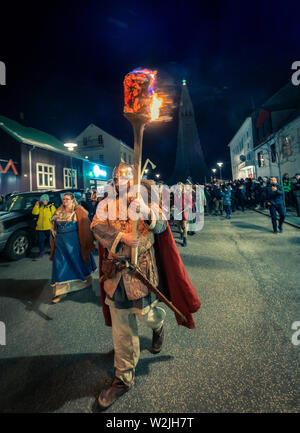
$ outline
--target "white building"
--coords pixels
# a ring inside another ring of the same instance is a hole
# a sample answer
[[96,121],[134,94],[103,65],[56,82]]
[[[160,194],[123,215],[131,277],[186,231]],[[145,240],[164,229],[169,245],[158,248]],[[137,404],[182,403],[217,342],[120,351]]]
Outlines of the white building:
[[109,134],[94,124],[90,124],[77,136],[75,140],[78,145],[76,149],[79,154],[83,157],[99,164],[110,167],[108,178],[110,178],[114,167],[122,160],[131,164],[133,163],[133,149],[125,144],[125,143]]
[[255,165],[253,149],[253,126],[251,117],[247,117],[246,119],[228,145],[230,147],[230,151],[232,171],[232,179],[244,179],[248,177],[255,177]]
[[286,124],[275,133],[271,134],[266,140],[255,148],[255,152],[257,164],[257,176],[277,176],[281,179],[284,173],[289,173],[290,178],[300,171],[300,114]]

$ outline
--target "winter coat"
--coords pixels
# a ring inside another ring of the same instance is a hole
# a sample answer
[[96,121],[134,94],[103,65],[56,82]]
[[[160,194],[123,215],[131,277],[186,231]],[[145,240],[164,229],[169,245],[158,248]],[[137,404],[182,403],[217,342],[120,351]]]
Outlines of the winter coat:
[[215,199],[220,200],[222,197],[221,193],[221,189],[220,189],[216,187],[214,189],[213,187],[212,194],[213,199]]
[[229,187],[227,187],[227,191],[222,191],[221,193],[223,201],[223,205],[231,205],[231,188]]
[[50,230],[51,226],[50,220],[53,214],[55,213],[56,209],[54,205],[52,204],[48,204],[45,206],[43,205],[39,206],[39,204],[36,204],[33,209],[32,212],[33,215],[38,215],[38,219],[37,223],[36,228],[37,231],[48,230]]
[[287,179],[283,179],[283,186],[284,192],[290,192],[292,188],[292,184],[291,180]]
[[272,185],[269,186],[267,187],[266,196],[266,200],[272,204],[273,205],[279,204],[283,204],[283,190],[281,186],[277,184],[275,185],[273,185],[277,187],[277,191],[273,191],[272,188]]

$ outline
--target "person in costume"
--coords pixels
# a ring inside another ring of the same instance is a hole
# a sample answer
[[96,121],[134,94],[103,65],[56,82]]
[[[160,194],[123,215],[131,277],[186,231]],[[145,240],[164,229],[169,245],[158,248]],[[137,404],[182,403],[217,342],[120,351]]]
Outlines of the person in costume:
[[174,194],[174,220],[177,221],[177,226],[179,230],[181,238],[183,242],[182,245],[183,247],[187,246],[187,237],[189,218],[189,210],[192,214],[192,194],[190,190],[190,193],[182,182],[178,182],[177,189]]
[[92,272],[97,268],[92,253],[95,247],[93,235],[90,229],[90,221],[86,210],[82,206],[78,205],[72,193],[66,193],[63,197],[63,204],[56,211],[51,219],[51,254],[49,259],[53,261],[52,272],[51,285],[53,289],[53,303],[57,303],[68,293],[89,287],[92,283]]
[[[200,306],[200,302],[185,272],[176,247],[170,228],[159,207],[159,197],[155,203],[146,204],[147,200],[142,198],[130,203],[126,195],[119,192],[128,190],[133,183],[133,166],[122,162],[114,170],[114,185],[116,196],[109,198],[100,202],[93,220],[91,227],[95,237],[99,242],[99,267],[101,300],[106,325],[112,327],[115,375],[111,385],[108,389],[102,390],[98,399],[99,406],[103,409],[107,408],[134,385],[135,370],[140,354],[138,330],[138,320],[144,322],[152,331],[152,353],[160,353],[164,338],[164,322],[166,314],[165,310],[158,305],[158,300],[139,279],[132,275],[128,268],[115,266],[112,260],[116,258],[130,260],[132,248],[138,247],[137,267],[150,282],[166,294],[175,305],[182,308],[187,319],[184,325],[193,329],[194,324],[191,312],[196,312]],[[138,238],[132,235],[134,221],[125,213],[132,204],[138,205],[140,209],[138,228]],[[115,203],[116,218],[110,218],[108,210]],[[184,290],[180,294],[175,286],[179,280]],[[142,184],[150,191],[150,185],[144,180]],[[178,323],[183,324],[181,319],[176,316]],[[174,266],[178,269],[167,269]]]
[[197,183],[193,184],[195,185],[190,185],[188,191],[191,190],[192,200],[192,210],[190,207],[189,210],[188,233],[188,234],[192,235],[199,231],[203,228],[204,220],[204,209],[205,201],[204,188]]

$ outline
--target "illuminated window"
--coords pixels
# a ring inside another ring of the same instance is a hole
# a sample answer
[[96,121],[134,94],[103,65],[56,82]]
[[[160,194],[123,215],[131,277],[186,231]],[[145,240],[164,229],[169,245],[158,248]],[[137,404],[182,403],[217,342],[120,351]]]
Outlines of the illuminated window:
[[263,151],[259,152],[257,154],[258,165],[259,167],[263,167],[265,164],[263,153]]
[[291,138],[290,136],[289,136],[285,137],[281,137],[282,151],[283,156],[289,157],[292,153]]
[[55,188],[55,166],[53,165],[45,164],[41,163],[37,163],[36,168],[37,166],[37,187],[40,188]]
[[[77,188],[77,170],[75,169],[73,169],[73,179],[72,179],[71,174],[71,169],[69,168],[65,168],[63,169],[64,181],[64,188]],[[73,180],[73,184],[72,186],[72,181]]]

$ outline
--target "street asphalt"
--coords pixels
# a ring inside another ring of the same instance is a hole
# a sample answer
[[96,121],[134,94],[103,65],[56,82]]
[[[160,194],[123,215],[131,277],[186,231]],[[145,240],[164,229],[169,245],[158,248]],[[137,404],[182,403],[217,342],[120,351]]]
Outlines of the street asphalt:
[[[264,215],[251,211],[234,213],[230,221],[220,216],[206,216],[203,230],[188,238],[188,247],[182,247],[178,234],[174,229],[174,237],[188,274],[201,300],[201,308],[194,316],[196,328],[191,330],[178,326],[172,311],[168,310],[165,325],[165,343],[161,352],[155,355],[151,353],[151,332],[144,327],[140,328],[141,356],[136,372],[135,386],[112,406],[105,413],[161,413],[300,412],[300,345],[294,345],[292,324],[300,320],[300,230],[285,224],[283,234],[273,235],[271,228],[271,220]],[[110,384],[113,374],[113,348],[110,328],[105,326],[100,304],[97,271],[94,275],[93,290],[84,290],[70,295],[56,305],[51,304],[51,291],[48,286],[52,270],[48,255],[36,262],[29,257],[18,262],[8,262],[2,257],[0,261],[0,321],[6,326],[6,345],[0,346],[0,412],[36,412],[89,413],[98,411],[96,401],[101,389]]]

